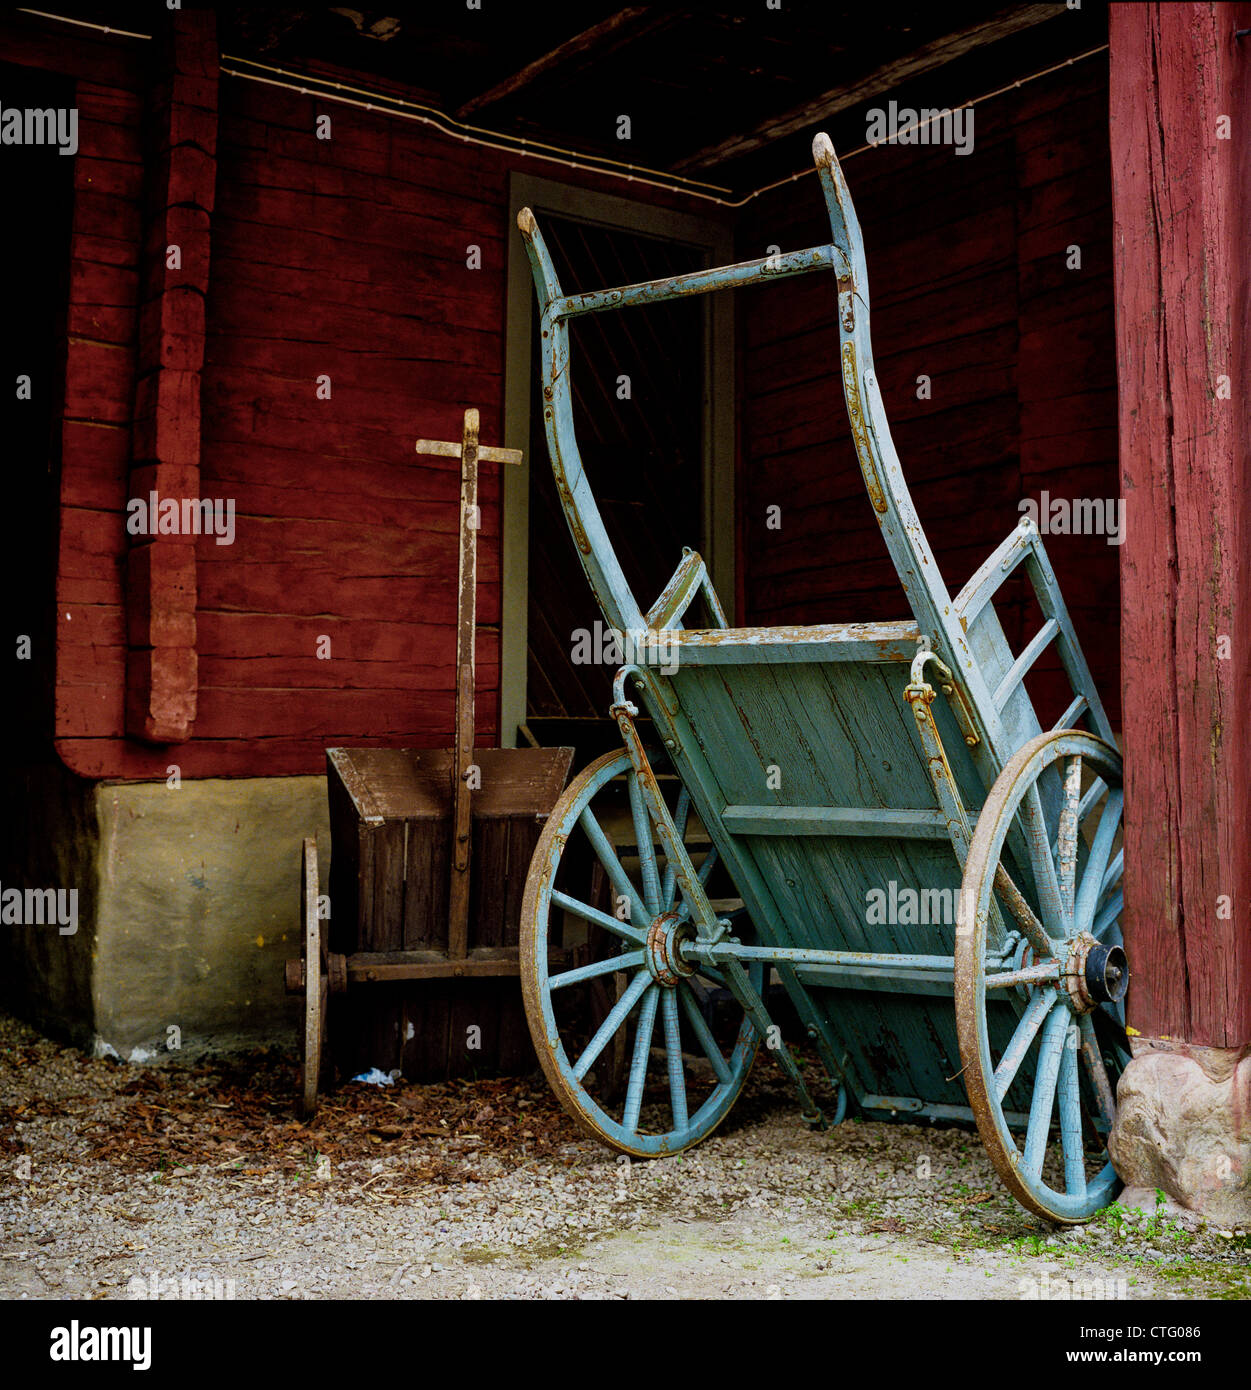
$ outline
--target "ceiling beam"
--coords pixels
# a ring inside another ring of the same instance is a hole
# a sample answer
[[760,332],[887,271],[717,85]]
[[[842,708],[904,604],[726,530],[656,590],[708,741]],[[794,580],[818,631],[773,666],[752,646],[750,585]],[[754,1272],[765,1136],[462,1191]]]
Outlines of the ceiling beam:
[[1066,5],[1061,2],[1020,5],[999,12],[978,23],[940,37],[888,63],[848,85],[839,86],[784,113],[769,118],[750,132],[736,135],[683,157],[671,166],[672,173],[691,174],[747,154],[899,86],[903,82],[946,65],[976,47],[1005,38],[1066,12]]
[[672,16],[652,13],[650,6],[632,6],[621,9],[598,23],[568,39],[485,91],[463,103],[454,114],[460,119],[513,95],[539,78],[549,74],[573,60],[595,52],[600,59],[621,44],[634,39]]

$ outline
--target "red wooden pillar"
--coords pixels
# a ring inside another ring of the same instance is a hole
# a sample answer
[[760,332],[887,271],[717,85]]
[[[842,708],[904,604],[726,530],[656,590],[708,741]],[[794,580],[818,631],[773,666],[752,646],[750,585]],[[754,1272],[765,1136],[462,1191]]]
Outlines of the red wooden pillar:
[[[203,364],[210,225],[216,170],[218,53],[213,12],[176,10],[159,40],[146,115],[145,235],[129,498],[145,505],[127,519],[146,528],[132,531],[127,567],[127,734],[152,742],[178,742],[191,736],[197,703],[196,613],[197,591],[195,537],[182,528],[182,500],[200,497],[200,372]],[[162,530],[162,501],[178,506],[177,529]]]
[[1251,33],[1239,40],[1235,31],[1251,28],[1251,4],[1153,3],[1110,6],[1111,121],[1120,449],[1128,535],[1121,552],[1122,668],[1126,769],[1124,934],[1133,972],[1130,1023],[1144,1035],[1203,1046],[1235,1048],[1251,1040],[1251,620],[1251,362]]

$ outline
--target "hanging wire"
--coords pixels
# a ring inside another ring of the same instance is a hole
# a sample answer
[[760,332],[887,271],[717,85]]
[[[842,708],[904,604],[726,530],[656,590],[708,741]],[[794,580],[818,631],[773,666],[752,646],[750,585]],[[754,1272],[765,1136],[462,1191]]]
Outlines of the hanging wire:
[[[222,74],[432,126],[442,134],[466,144],[514,154],[685,195],[731,209],[741,208],[759,197],[816,172],[811,165],[755,189],[737,199],[722,185],[686,179],[663,171],[575,151],[557,145],[516,137],[459,122],[436,108],[321,77],[299,73],[246,58],[221,53]],[[944,108],[906,127],[889,141],[871,141],[840,154],[840,163],[887,143],[898,143],[899,136],[921,129],[953,112],[974,107],[1109,49],[1106,42],[949,108]],[[21,13],[91,29],[113,36],[148,40],[153,36],[23,7]],[[225,66],[229,63],[245,64],[254,71]]]

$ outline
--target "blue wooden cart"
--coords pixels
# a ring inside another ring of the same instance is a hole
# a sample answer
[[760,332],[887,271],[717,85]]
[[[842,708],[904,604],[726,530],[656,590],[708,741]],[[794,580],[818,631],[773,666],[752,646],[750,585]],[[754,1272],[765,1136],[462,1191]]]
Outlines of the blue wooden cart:
[[[616,676],[612,709],[625,745],[586,768],[558,802],[534,855],[522,913],[522,977],[531,1032],[546,1075],[567,1109],[584,1127],[627,1154],[672,1154],[708,1135],[727,1113],[764,1038],[794,1082],[810,1125],[841,1119],[850,1100],[865,1117],[975,1122],[1001,1179],[1027,1208],[1057,1222],[1082,1220],[1113,1199],[1119,1183],[1105,1152],[1124,1046],[1120,1023],[1129,972],[1120,940],[1122,761],[1035,524],[1024,518],[954,597],[946,588],[907,489],[873,368],[865,258],[858,221],[830,140],[819,134],[813,151],[832,230],[829,244],[669,279],[585,293],[565,293],[531,211],[519,215],[540,302],[544,419],[555,481],[578,554],[607,623],[621,634],[628,660]],[[822,271],[834,274],[843,391],[864,485],[912,614],[901,621],[811,627],[729,628],[701,557],[687,550],[663,593],[645,610],[627,584],[585,475],[574,434],[568,328],[573,317]],[[780,981],[838,1092],[832,1116],[822,1114],[766,1003]],[[995,614],[996,591],[1022,565],[1039,600],[1041,630],[1015,655]],[[1042,729],[1023,677],[1054,642],[1073,698],[1054,728]],[[746,912],[731,915],[711,888],[714,874],[727,875]],[[640,735],[640,705],[655,728],[654,749]],[[707,610],[706,626],[684,626],[698,600]]]

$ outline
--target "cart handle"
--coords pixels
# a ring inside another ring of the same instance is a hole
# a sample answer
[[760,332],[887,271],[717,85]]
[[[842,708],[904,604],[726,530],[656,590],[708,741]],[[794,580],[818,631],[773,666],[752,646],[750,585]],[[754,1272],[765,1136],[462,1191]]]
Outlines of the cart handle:
[[[659,280],[552,298],[547,309],[552,318],[565,319],[585,314],[651,304],[726,289],[733,289],[822,270],[833,270],[844,278],[849,271],[847,258],[841,249],[832,243],[801,250],[767,256],[753,260],[686,273]],[[530,209],[522,209],[518,224],[531,236],[539,235]],[[521,219],[530,218],[529,226]]]
[[822,133],[814,139],[813,151],[835,239],[830,243],[649,281],[564,296],[532,209],[523,206],[516,219],[527,244],[536,280],[542,287],[545,317],[558,321],[586,314],[657,303],[725,289],[733,289],[822,270],[833,270],[839,280],[862,284],[866,281],[859,224],[829,137]]
[[646,615],[628,584],[603,523],[578,450],[570,384],[569,319],[585,314],[666,301],[725,288],[736,288],[820,270],[835,271],[842,384],[855,447],[871,502],[901,583],[921,629],[935,635],[935,645],[955,657],[975,709],[986,712],[998,731],[990,694],[964,634],[951,612],[951,601],[911,499],[893,444],[873,365],[868,329],[869,293],[863,242],[854,206],[828,135],[814,138],[813,153],[832,235],[825,245],[643,283],[566,295],[532,210],[524,207],[517,216],[539,301],[544,423],[556,486],[585,574],[606,618],[612,627],[627,632],[656,624],[676,625],[682,605],[699,588],[696,563],[681,566],[662,597]]

